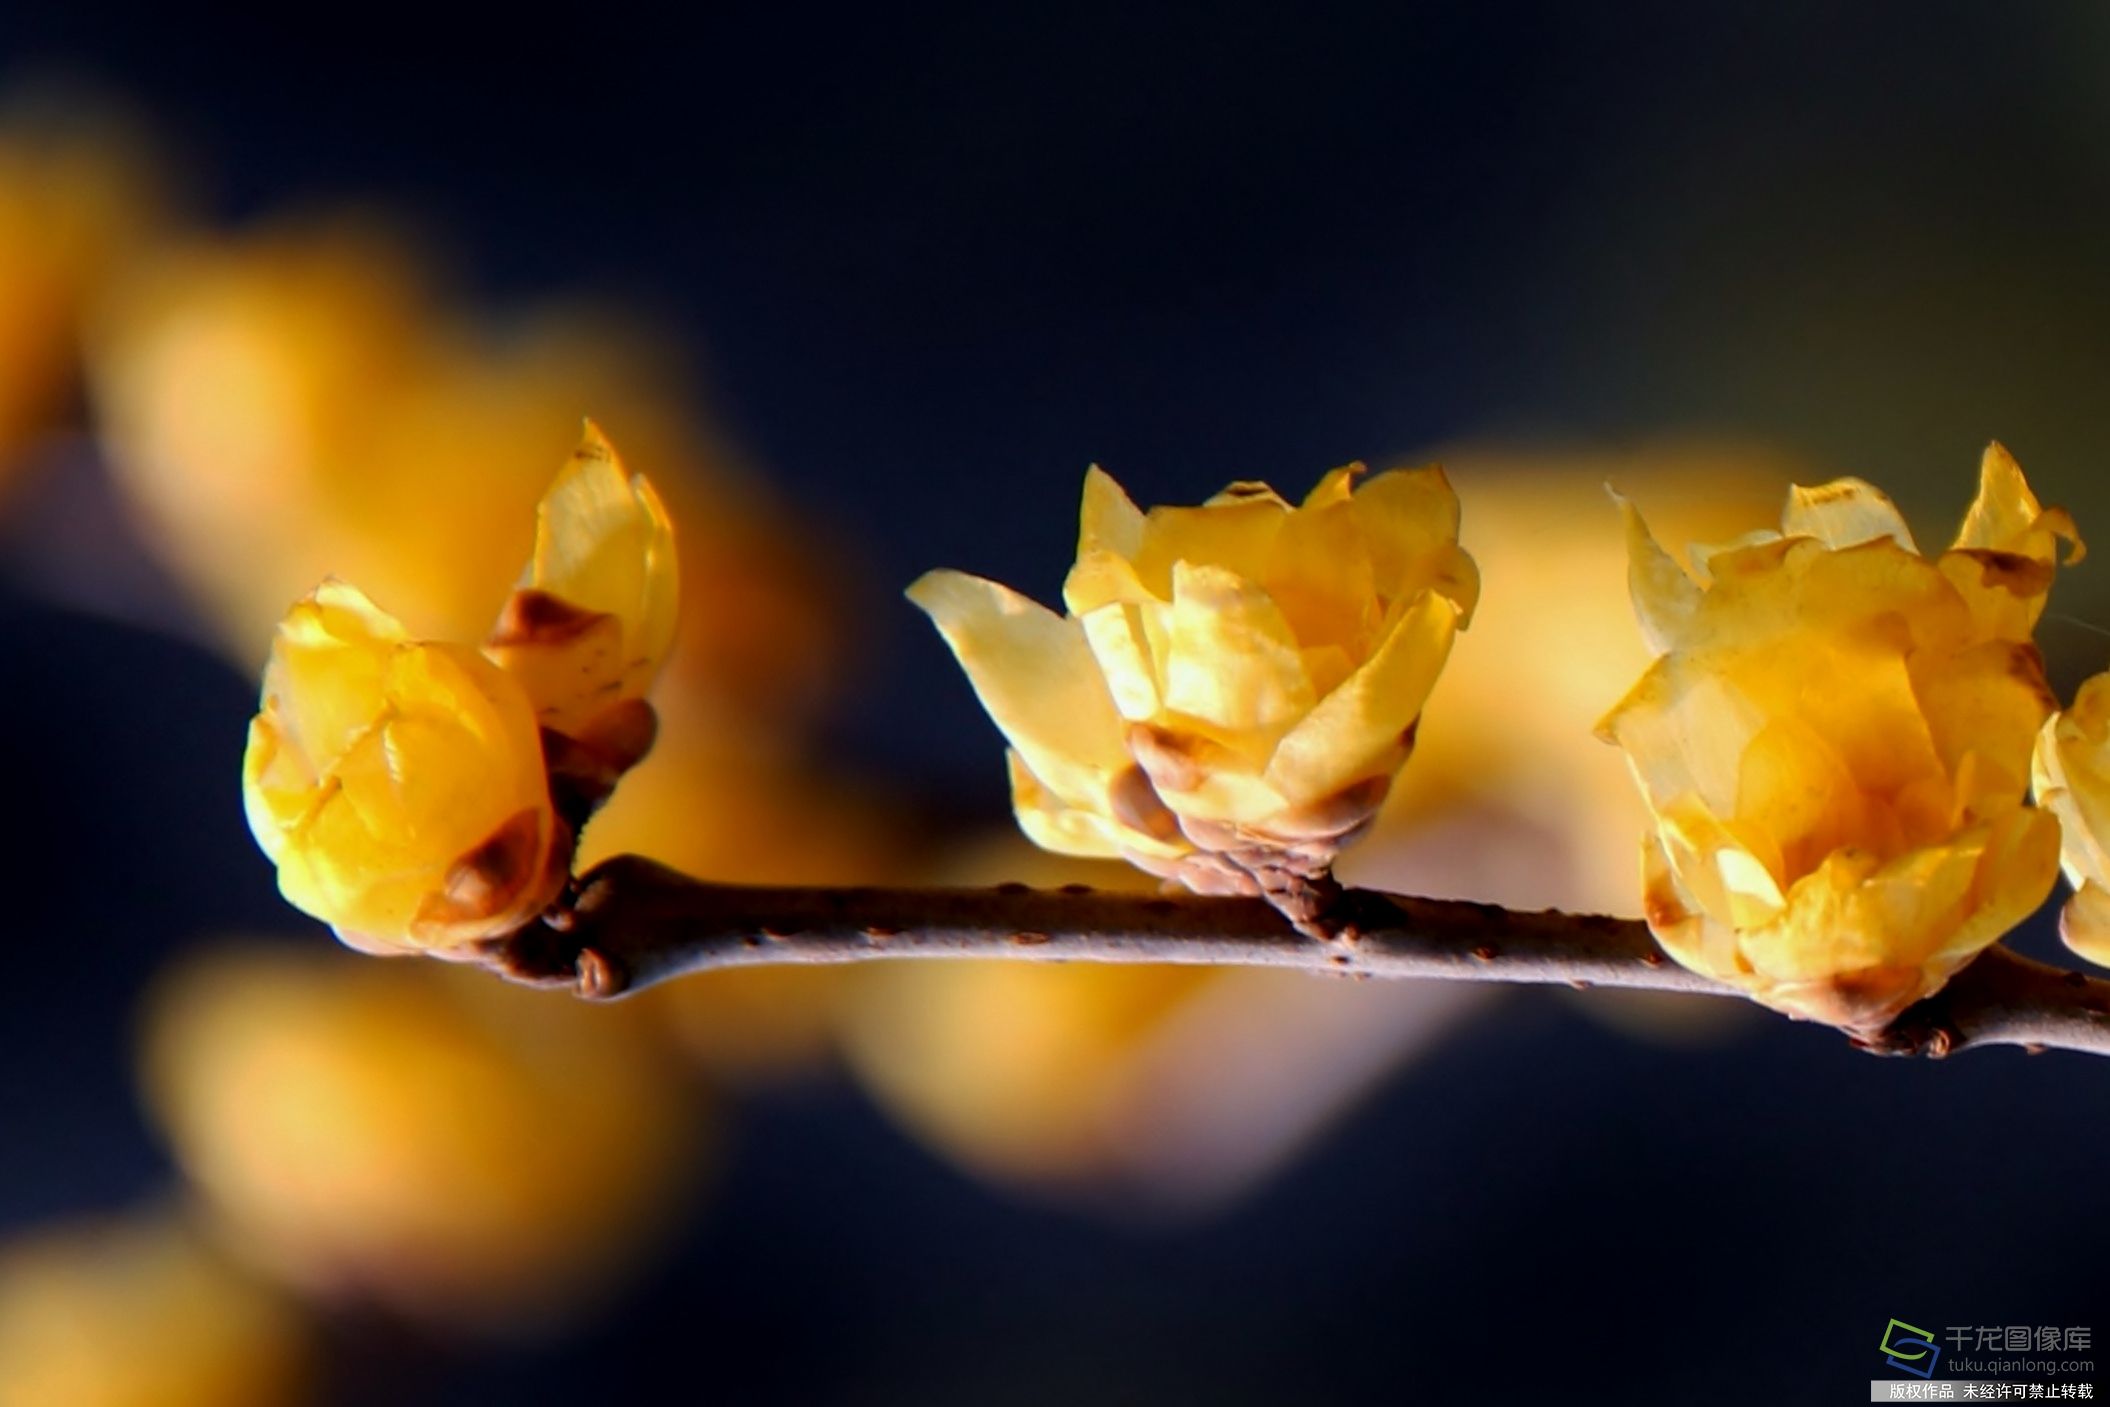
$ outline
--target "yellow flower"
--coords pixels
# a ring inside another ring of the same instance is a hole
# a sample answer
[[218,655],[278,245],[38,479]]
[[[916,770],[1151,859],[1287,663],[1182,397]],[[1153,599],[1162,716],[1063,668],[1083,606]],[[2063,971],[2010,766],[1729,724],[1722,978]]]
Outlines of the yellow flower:
[[948,570],[928,573],[908,593],[935,621],[1007,739],[1015,812],[1024,831],[1043,848],[1079,856],[1119,858],[1206,892],[1254,892],[1320,873],[1373,816],[1410,751],[1421,709],[1478,594],[1475,566],[1457,544],[1458,502],[1440,469],[1386,472],[1355,488],[1359,465],[1331,472],[1296,508],[1262,484],[1236,483],[1202,507],[1138,510],[1113,480],[1095,467],[1085,481],[1078,559],[1065,585],[1066,618],[992,582]]
[[38,1228],[0,1250],[0,1407],[290,1407],[313,1400],[312,1346],[308,1330],[292,1306],[215,1256],[195,1230],[166,1212]]
[[244,793],[251,830],[278,868],[280,889],[289,902],[331,925],[346,943],[368,952],[445,951],[519,929],[553,900],[568,876],[570,849],[550,799],[533,706],[519,682],[470,646],[408,640],[401,626],[352,587],[330,581],[292,609],[278,631],[244,761]]
[[531,922],[557,895],[569,876],[578,826],[651,746],[657,720],[643,697],[672,643],[677,572],[671,528],[649,483],[626,475],[606,439],[589,423],[584,440],[541,504],[535,555],[483,652],[463,644],[411,640],[403,626],[351,586],[332,580],[294,607],[279,627],[244,760],[244,793],[251,829],[277,867],[283,895],[364,952],[460,955]]
[[2038,738],[2033,759],[2034,788],[2038,802],[2059,818],[2062,834],[2062,864],[2075,891],[2062,911],[2060,926],[2063,939],[2072,950],[2091,961],[2110,966],[2110,806],[2110,674],[2099,674],[2082,684],[2071,707],[2049,720]]
[[636,1014],[522,990],[435,964],[373,964],[311,949],[248,948],[195,956],[158,985],[147,1010],[142,1075],[151,1111],[230,1246],[276,1279],[305,1292],[362,1299],[446,1324],[521,1330],[523,1316],[559,1315],[614,1287],[695,1184],[699,1105]]
[[1654,933],[1674,958],[1786,1012],[1850,1028],[1881,1028],[2033,911],[2054,882],[2059,844],[2057,821],[2026,804],[2031,744],[2054,706],[2030,632],[2049,592],[2058,537],[2080,544],[2065,513],[2040,509],[2012,458],[1996,444],[1984,456],[1979,494],[1951,551],[1924,559],[1894,505],[1871,485],[1851,479],[1792,492],[1780,532],[1758,532],[1722,548],[1693,550],[1698,577],[1686,574],[1627,505],[1632,598],[1645,635],[1661,656],[1599,728],[1624,749],[1654,818],[1644,849],[1644,907]]

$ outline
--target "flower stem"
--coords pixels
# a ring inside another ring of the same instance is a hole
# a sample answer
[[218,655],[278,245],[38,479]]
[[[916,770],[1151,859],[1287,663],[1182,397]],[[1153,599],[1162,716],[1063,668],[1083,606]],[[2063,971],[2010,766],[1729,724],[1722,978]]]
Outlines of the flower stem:
[[[1640,921],[1345,890],[1325,920],[1331,937],[1302,931],[1261,899],[1103,892],[1076,885],[1047,891],[1014,884],[985,889],[756,887],[702,882],[634,855],[607,860],[580,879],[568,904],[487,951],[487,964],[511,979],[605,1000],[688,974],[737,967],[932,958],[1275,967],[1346,976],[1562,984],[1736,996],[1737,990],[1674,964]],[[1877,1053],[1941,1056],[1976,1047],[2003,1044],[2110,1054],[2110,982],[2033,961],[1996,946],[1882,1032],[1848,1032],[1858,1046]]]

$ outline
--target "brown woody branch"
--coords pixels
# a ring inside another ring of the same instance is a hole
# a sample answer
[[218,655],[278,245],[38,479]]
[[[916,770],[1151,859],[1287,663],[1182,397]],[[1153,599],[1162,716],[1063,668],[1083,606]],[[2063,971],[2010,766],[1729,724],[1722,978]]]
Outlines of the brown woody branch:
[[[1355,976],[1603,986],[1735,997],[1735,989],[1682,968],[1665,957],[1642,922],[1591,915],[1513,912],[1491,905],[1344,890],[1325,916],[1329,937],[1301,931],[1261,899],[1107,893],[1077,886],[1054,890],[753,887],[705,883],[632,855],[609,860],[580,879],[568,904],[489,951],[489,964],[512,979],[606,1000],[690,973],[751,966],[932,958],[1256,966]],[[2110,1054],[2110,983],[1994,948],[1882,1032],[1848,1032],[1857,1045],[1877,1053],[1939,1057],[1978,1046],[2011,1045]]]

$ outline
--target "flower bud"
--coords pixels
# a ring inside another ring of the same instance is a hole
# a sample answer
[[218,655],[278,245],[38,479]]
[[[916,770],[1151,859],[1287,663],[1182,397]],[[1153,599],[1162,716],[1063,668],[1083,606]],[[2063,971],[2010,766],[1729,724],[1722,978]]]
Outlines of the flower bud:
[[1440,469],[1387,472],[1355,488],[1359,465],[1331,472],[1299,507],[1260,484],[1236,483],[1204,505],[1139,511],[1109,476],[1095,468],[1086,477],[1078,558],[1064,589],[1069,614],[1062,617],[995,583],[948,570],[928,573],[908,593],[935,621],[1007,740],[1015,812],[1025,833],[1044,848],[1079,856],[1118,857],[1204,892],[1271,892],[1326,872],[1339,848],[1369,824],[1410,752],[1423,704],[1478,596],[1477,571],[1457,543],[1458,502]]
[[552,807],[533,707],[519,681],[466,645],[409,641],[400,624],[347,584],[331,581],[292,608],[276,635],[244,761],[244,796],[251,830],[278,870],[281,891],[290,902],[333,927],[347,944],[369,952],[450,951],[515,930],[535,917],[559,893],[568,873],[572,841]]
[[597,427],[588,421],[581,443],[539,503],[534,553],[486,646],[486,653],[524,684],[542,727],[575,739],[593,738],[609,711],[643,698],[671,649],[677,615],[678,583],[672,528],[664,507],[648,480],[625,472],[615,450]]
[[2030,634],[2054,575],[2056,538],[2078,541],[2064,512],[2040,509],[2013,460],[1996,444],[1984,456],[1980,492],[1952,549],[1932,561],[1919,554],[1897,509],[1874,487],[1853,478],[1792,492],[1781,529],[1692,553],[1698,574],[1690,576],[1657,544],[1633,506],[1626,505],[1634,608],[1659,658],[1598,730],[1624,749],[1655,822],[1644,846],[1644,906],[1653,932],[1673,958],[1788,1013],[1854,1029],[1880,1029],[2035,910],[2056,876],[2059,827],[2049,814],[2026,805],[2031,745],[2054,705]]

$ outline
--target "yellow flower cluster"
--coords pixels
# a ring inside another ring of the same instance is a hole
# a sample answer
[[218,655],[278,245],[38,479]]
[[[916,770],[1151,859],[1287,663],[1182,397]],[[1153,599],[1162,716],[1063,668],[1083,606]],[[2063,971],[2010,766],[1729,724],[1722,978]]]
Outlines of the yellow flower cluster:
[[2056,876],[2061,829],[2051,813],[2027,805],[2032,744],[2055,707],[2031,634],[2053,579],[2057,540],[2079,541],[2064,511],[2041,509],[2012,458],[1996,444],[1984,454],[1980,491],[1951,550],[1924,558],[1892,503],[1870,485],[1852,478],[1793,492],[1779,532],[1757,532],[1719,549],[1694,549],[1691,576],[1661,548],[1628,504],[1633,604],[1658,659],[1599,729],[1625,750],[1655,823],[1644,844],[1644,907],[1656,937],[1681,964],[1735,985],[1773,1008],[1847,1028],[1879,1028],[1931,991],[2041,904]]
[[244,761],[244,797],[252,832],[275,865],[286,898],[365,952],[458,954],[522,926],[553,901],[570,874],[576,827],[650,747],[656,722],[644,697],[672,641],[678,584],[671,528],[650,483],[625,473],[612,447],[593,426],[542,502],[533,558],[482,651],[459,643],[419,641],[353,587],[331,580],[293,607],[277,631]]
[[1459,503],[1440,469],[1393,471],[1356,484],[1360,465],[1330,472],[1299,506],[1259,483],[1236,483],[1202,506],[1139,510],[1113,480],[1095,467],[1085,481],[1077,561],[1065,584],[1063,617],[1000,585],[950,570],[926,574],[908,593],[934,620],[1007,740],[1014,808],[1022,828],[1041,847],[1076,856],[1119,857],[1202,892],[1263,892],[1325,871],[1342,845],[1369,824],[1411,750],[1422,707],[1478,595],[1477,569],[1458,543]]

